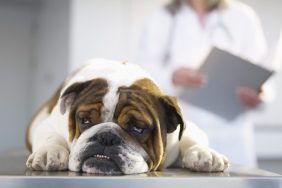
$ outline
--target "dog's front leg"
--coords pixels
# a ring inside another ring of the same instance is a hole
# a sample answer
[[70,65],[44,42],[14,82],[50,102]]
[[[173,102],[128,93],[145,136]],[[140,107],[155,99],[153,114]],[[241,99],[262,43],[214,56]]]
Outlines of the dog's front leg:
[[187,129],[184,131],[183,136],[180,142],[181,162],[182,167],[187,168],[193,171],[206,172],[218,172],[223,171],[227,168],[228,168],[229,163],[227,158],[223,155],[208,147],[208,142],[206,134],[202,131],[195,125],[192,123],[188,123],[187,125]]
[[65,139],[56,132],[51,130],[46,129],[46,125],[39,125],[39,126],[35,133],[32,143],[32,152],[28,158],[26,165],[29,169],[36,170],[45,170],[49,171],[64,170],[68,169],[69,153],[69,151],[67,143]]

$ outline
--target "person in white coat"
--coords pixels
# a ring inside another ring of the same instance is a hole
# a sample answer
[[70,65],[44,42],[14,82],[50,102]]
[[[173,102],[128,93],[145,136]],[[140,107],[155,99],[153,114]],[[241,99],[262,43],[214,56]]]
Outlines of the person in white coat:
[[[137,62],[152,74],[165,92],[171,95],[178,96],[182,88],[199,88],[208,83],[208,78],[197,71],[210,49],[214,46],[242,57],[255,63],[262,63],[267,53],[267,47],[263,32],[258,17],[252,9],[246,5],[237,1],[217,0],[175,0],[166,6],[161,8],[150,17],[146,25],[137,54]],[[231,163],[240,164],[250,166],[256,166],[256,157],[254,149],[253,126],[249,120],[246,113],[237,118],[233,121],[229,122],[220,117],[180,100],[184,116],[190,121],[195,123],[206,132],[209,138],[210,146],[229,157]],[[235,91],[243,105],[251,109],[258,108],[263,102],[262,92],[242,86]]]

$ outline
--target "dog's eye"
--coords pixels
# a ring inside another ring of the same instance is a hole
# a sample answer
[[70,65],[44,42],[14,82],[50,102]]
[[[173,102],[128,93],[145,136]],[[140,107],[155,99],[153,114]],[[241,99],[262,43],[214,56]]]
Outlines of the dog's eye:
[[148,129],[147,128],[145,124],[143,122],[134,120],[135,119],[131,119],[127,124],[128,130],[134,134],[138,136],[140,135],[140,136],[146,133]]
[[90,120],[86,118],[82,118],[81,121],[82,124],[91,124]]
[[87,118],[81,118],[80,121],[80,126],[82,130],[83,130],[90,128],[92,126],[92,122]]
[[132,131],[136,133],[141,134],[144,132],[144,129],[136,126],[132,126]]

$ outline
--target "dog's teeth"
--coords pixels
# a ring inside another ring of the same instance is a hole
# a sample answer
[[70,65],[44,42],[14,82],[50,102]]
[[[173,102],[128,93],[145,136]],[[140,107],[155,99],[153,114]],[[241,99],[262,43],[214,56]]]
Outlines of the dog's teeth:
[[110,157],[103,155],[94,155],[95,158],[107,159],[108,161],[110,158]]

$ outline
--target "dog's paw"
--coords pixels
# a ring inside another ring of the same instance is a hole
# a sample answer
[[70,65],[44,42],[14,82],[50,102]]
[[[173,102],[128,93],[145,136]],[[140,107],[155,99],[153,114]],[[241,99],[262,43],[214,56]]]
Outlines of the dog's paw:
[[222,155],[215,151],[209,148],[204,147],[197,145],[188,148],[184,154],[182,162],[184,168],[187,168],[193,171],[202,172],[219,172],[223,171],[228,168],[229,164],[229,162],[227,158],[223,155]]
[[64,170],[68,169],[69,153],[69,151],[65,148],[61,146],[57,145],[51,145],[53,146],[48,146],[42,147],[39,149],[33,152],[28,158],[26,165],[29,169],[34,170],[40,170],[53,171]]

